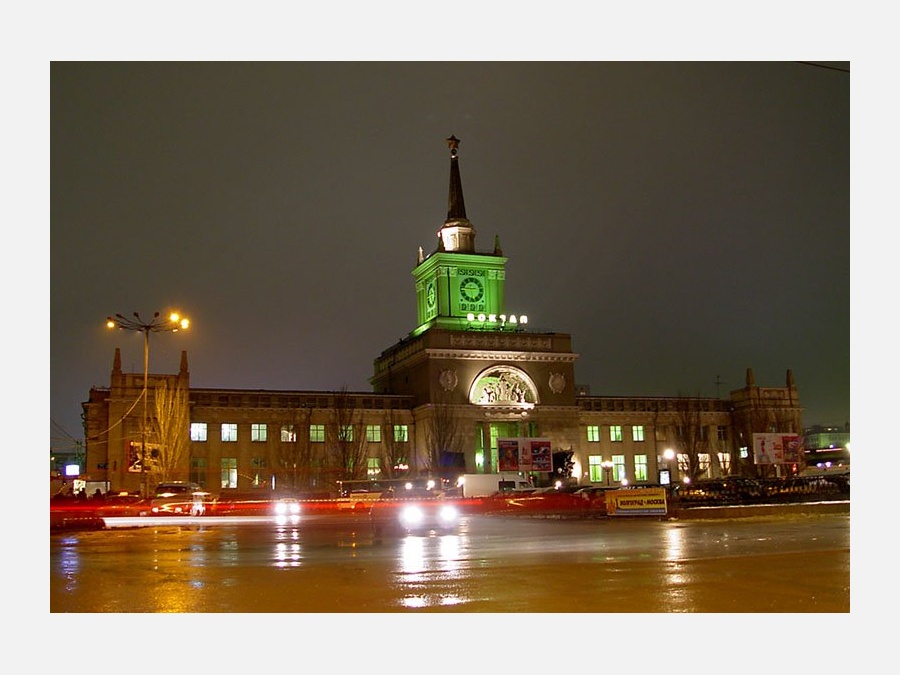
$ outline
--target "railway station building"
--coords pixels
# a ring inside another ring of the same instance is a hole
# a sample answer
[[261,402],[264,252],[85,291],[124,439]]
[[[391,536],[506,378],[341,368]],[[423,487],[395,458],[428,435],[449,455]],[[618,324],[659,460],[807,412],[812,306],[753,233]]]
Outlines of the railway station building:
[[[730,474],[759,475],[761,470],[795,473],[800,466],[761,467],[754,464],[751,440],[754,433],[800,434],[802,410],[792,372],[787,370],[784,382],[759,387],[749,367],[743,385],[724,398],[596,395],[577,383],[575,354],[569,333],[531,331],[527,316],[508,312],[505,300],[506,260],[496,237],[485,251],[476,247],[476,228],[467,218],[459,166],[458,139],[450,137],[448,213],[430,253],[419,248],[413,275],[417,322],[402,338],[375,357],[370,391],[309,391],[299,381],[296,391],[191,388],[188,353],[167,373],[147,373],[147,423],[141,425],[145,373],[124,373],[118,348],[113,355],[109,387],[93,387],[84,406],[87,477],[107,484],[110,491],[142,491],[148,481],[191,480],[217,495],[286,490],[314,494],[332,493],[337,480],[429,475],[452,482],[455,474],[518,470],[539,486],[559,481],[589,485],[655,485],[688,477],[717,477]],[[501,451],[512,443],[520,452],[512,459]]]

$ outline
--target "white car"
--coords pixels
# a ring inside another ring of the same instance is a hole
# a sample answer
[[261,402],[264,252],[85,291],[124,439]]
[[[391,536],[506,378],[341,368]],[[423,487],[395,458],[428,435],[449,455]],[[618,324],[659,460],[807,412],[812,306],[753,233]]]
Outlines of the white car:
[[150,515],[157,515],[202,516],[206,510],[206,498],[210,495],[195,483],[177,481],[160,483],[156,489],[150,503]]

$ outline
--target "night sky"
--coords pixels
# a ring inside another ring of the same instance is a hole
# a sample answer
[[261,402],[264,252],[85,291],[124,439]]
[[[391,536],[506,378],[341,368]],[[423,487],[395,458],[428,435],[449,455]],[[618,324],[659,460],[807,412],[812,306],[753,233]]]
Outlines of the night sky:
[[368,391],[375,357],[415,327],[414,267],[418,246],[431,253],[447,211],[450,134],[460,138],[459,160],[468,218],[477,230],[476,249],[488,252],[499,235],[507,266],[507,311],[528,314],[531,328],[572,334],[577,379],[597,395],[717,396],[742,387],[749,366],[760,386],[783,386],[787,369],[793,369],[807,426],[850,421],[850,71],[849,62],[308,62],[275,63],[57,62],[50,66],[50,390],[51,448],[84,438],[79,416],[91,386],[108,386],[115,347],[121,347],[124,370],[142,372],[142,335],[105,329],[106,316],[178,309],[193,320],[190,332],[151,336],[150,372],[177,372],[181,350],[187,350],[192,387]]

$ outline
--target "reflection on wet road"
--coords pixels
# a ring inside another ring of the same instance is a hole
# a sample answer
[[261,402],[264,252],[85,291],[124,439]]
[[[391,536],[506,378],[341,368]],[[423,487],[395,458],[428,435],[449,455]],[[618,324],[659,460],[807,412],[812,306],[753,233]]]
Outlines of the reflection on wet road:
[[850,537],[849,514],[732,520],[687,521],[629,520],[569,521],[483,517],[466,518],[457,533],[444,535],[376,537],[366,520],[318,521],[303,518],[296,524],[231,519],[225,524],[199,518],[187,524],[163,523],[149,527],[51,535],[51,612],[659,612],[849,612],[850,603]]

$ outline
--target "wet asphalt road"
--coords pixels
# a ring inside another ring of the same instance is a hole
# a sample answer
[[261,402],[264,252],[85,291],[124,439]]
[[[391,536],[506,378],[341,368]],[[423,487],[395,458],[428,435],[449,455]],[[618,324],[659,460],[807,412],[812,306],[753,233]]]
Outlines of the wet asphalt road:
[[164,522],[156,526],[53,534],[50,543],[50,611],[55,613],[354,612],[561,612],[565,613],[850,612],[850,514],[832,514],[714,520],[667,521],[648,519],[570,521],[469,516],[456,534],[376,537],[365,521],[303,520],[298,525],[278,525],[267,520],[253,521],[198,519],[186,525]]

